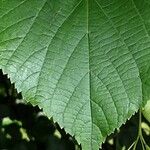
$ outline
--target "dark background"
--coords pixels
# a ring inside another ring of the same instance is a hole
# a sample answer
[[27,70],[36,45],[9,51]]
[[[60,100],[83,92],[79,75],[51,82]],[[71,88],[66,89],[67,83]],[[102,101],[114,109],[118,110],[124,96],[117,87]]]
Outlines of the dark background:
[[[12,85],[6,75],[4,75],[0,69],[0,150],[80,150],[82,149],[75,139],[75,138],[66,133],[63,128],[62,130],[57,123],[54,123],[52,118],[48,119],[38,107],[34,107],[30,104],[26,104],[22,99],[21,93],[17,93],[16,89],[15,89],[13,83]],[[108,137],[102,147],[103,150],[126,150],[133,142],[136,138],[138,129],[138,112],[123,126]],[[150,135],[149,137],[150,131],[149,124],[143,117],[143,121],[148,127],[143,129],[143,134],[145,139],[148,144],[150,143]],[[139,142],[137,149],[141,150],[141,146]]]

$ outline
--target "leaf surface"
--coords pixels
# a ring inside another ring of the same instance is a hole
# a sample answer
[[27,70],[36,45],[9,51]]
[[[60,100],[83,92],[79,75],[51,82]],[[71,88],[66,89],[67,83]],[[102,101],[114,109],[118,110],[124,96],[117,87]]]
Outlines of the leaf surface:
[[[142,102],[142,95],[147,101],[149,88],[148,80],[150,67],[150,47],[149,28],[150,24],[146,21],[149,15],[147,12],[142,13],[141,8],[144,5],[139,5],[141,0],[124,0],[69,0],[44,0],[40,1],[34,0],[30,1],[26,0],[0,0],[0,67],[4,72],[8,74],[12,82],[15,82],[18,91],[22,91],[23,97],[34,105],[37,105],[42,108],[48,117],[53,117],[66,131],[75,136],[79,143],[81,142],[83,150],[97,150],[102,142],[114,129],[119,127],[134,113],[138,110]],[[146,10],[150,12],[149,5]],[[142,84],[143,85],[143,96],[142,93]]]
[[[150,97],[150,48],[149,41],[145,40],[145,43],[143,49],[145,50],[141,50],[143,54],[141,54],[142,58],[139,58],[142,60],[138,61],[142,63],[138,65],[141,67],[140,68],[140,72],[143,85],[143,104],[145,105],[148,99],[149,101]],[[149,40],[150,38],[150,1],[148,0],[143,0],[145,1],[140,0],[136,1],[136,0],[134,2],[139,15],[143,22],[144,27],[148,37]],[[142,44],[141,45],[142,47]]]

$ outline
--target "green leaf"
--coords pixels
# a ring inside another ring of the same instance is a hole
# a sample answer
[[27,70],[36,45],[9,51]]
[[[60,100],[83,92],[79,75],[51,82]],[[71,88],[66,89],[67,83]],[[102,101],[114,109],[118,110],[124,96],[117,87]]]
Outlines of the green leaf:
[[148,100],[142,111],[142,112],[144,116],[147,120],[148,121],[150,122],[150,100]]
[[[141,60],[141,64],[139,64],[141,77],[143,85],[143,101],[144,99],[143,104],[145,105],[148,99],[149,101],[150,97],[150,51],[149,40],[147,41],[146,39],[145,44],[143,48],[144,49],[141,55],[142,55],[143,59],[140,58],[139,63]],[[145,31],[146,31],[148,39],[150,39],[150,1],[148,0],[134,0],[135,2],[135,6],[140,17],[143,23]]]
[[141,105],[143,96],[145,101],[149,98],[150,80],[150,42],[149,31],[150,22],[146,20],[150,18],[149,1],[144,1],[146,8],[145,12],[141,11],[145,6],[140,4],[142,0],[111,0],[55,0],[44,0],[40,1],[36,0],[28,1],[30,0],[0,0],[0,66],[15,84],[18,91],[22,91],[23,97],[34,105],[37,105],[42,108],[48,117],[53,117],[66,131],[75,136],[79,143],[81,142],[83,150],[97,150],[108,134],[110,134],[114,129],[119,127],[134,113],[138,110]]

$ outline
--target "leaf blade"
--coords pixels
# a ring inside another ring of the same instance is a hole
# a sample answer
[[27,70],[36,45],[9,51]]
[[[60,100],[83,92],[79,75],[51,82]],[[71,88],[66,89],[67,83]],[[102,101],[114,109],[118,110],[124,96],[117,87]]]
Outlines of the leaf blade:
[[[77,140],[82,143],[83,149],[98,149],[99,145],[105,138],[109,134],[123,123],[140,107],[142,100],[142,88],[140,76],[148,65],[148,63],[144,64],[144,59],[139,55],[149,53],[149,51],[144,49],[144,41],[138,41],[141,35],[149,46],[149,39],[146,35],[146,31],[143,26],[143,23],[132,0],[123,2],[115,0],[113,2],[100,0],[74,0],[69,2],[53,1],[46,0],[42,2],[32,1],[33,2],[23,1],[20,2],[16,1],[12,2],[8,1],[4,2],[0,0],[1,7],[7,10],[6,16],[4,11],[0,12],[0,16],[5,16],[0,19],[0,32],[2,38],[0,40],[0,68],[11,77],[12,82],[15,82],[17,89],[22,92],[24,97],[33,104],[37,104],[42,107],[48,116],[53,116],[56,121],[70,133],[76,136]],[[139,46],[140,51],[137,56],[137,46]],[[24,9],[24,13],[20,15],[20,11]],[[13,8],[9,5],[14,3]],[[14,24],[16,29],[14,31]],[[33,3],[34,7],[30,4]],[[150,60],[147,58],[147,62]]]

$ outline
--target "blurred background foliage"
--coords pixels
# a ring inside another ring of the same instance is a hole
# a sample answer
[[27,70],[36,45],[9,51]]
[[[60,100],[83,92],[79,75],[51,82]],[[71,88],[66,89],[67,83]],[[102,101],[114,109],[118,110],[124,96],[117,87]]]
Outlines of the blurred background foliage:
[[[53,122],[53,119],[48,119],[38,107],[34,107],[31,105],[26,103],[22,98],[21,93],[17,93],[17,91],[14,86],[7,77],[8,76],[4,75],[0,69],[0,150],[80,150],[82,149],[75,139],[75,138],[65,132],[65,130],[60,128],[58,124]],[[116,129],[114,133],[108,136],[105,142],[102,146],[102,150],[126,150],[130,147],[137,137],[138,131],[139,118],[138,112],[129,120],[120,129]],[[141,125],[142,129],[144,138],[147,143],[150,144],[150,125],[143,116]],[[136,149],[142,150],[140,142],[139,142]]]

